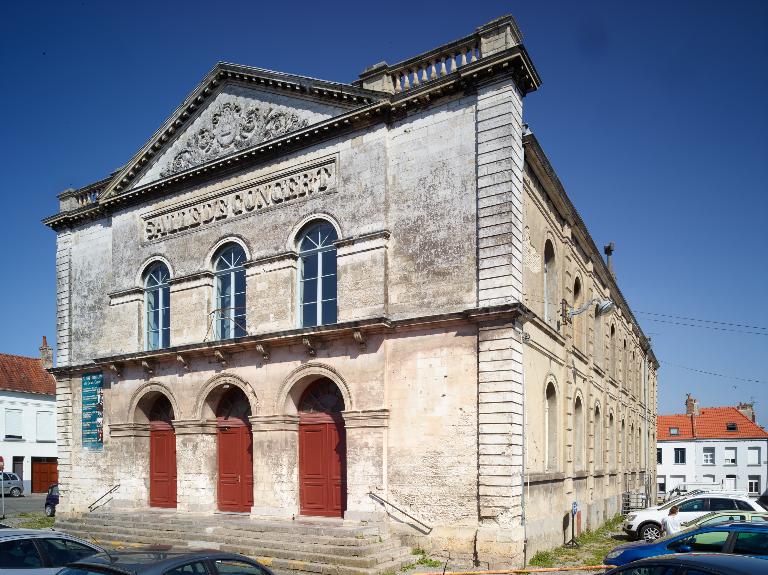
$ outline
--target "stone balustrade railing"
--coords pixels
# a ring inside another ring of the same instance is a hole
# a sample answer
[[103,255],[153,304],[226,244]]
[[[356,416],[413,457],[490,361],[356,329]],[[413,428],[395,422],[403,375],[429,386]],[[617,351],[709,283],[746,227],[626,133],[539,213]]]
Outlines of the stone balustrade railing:
[[422,83],[442,77],[454,72],[459,68],[477,60],[482,57],[480,52],[479,39],[472,37],[459,44],[434,54],[429,54],[415,62],[406,64],[391,71],[390,76],[394,92],[399,93],[417,87]]
[[89,205],[96,203],[99,194],[102,188],[95,186],[89,186],[78,190],[72,189],[66,190],[58,196],[61,212],[76,210]]

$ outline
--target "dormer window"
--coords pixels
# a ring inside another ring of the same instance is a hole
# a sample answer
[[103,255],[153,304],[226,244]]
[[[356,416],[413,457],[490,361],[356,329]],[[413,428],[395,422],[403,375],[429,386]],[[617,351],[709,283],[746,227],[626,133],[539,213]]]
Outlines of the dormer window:
[[730,422],[726,424],[726,430],[730,432],[734,432],[738,430],[737,428],[737,424],[734,422]]
[[679,428],[677,427],[670,427],[669,430],[669,434],[672,435],[679,435]]

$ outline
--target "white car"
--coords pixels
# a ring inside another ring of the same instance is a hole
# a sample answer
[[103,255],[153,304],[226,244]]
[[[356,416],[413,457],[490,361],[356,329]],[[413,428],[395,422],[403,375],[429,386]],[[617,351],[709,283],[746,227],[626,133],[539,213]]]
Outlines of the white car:
[[718,492],[697,493],[670,501],[662,505],[653,507],[632,513],[628,515],[622,527],[624,531],[632,538],[639,538],[649,541],[654,540],[661,536],[661,522],[669,513],[669,509],[674,505],[678,506],[678,516],[681,523],[687,522],[714,511],[749,511],[762,512],[766,511],[756,502],[741,492]]

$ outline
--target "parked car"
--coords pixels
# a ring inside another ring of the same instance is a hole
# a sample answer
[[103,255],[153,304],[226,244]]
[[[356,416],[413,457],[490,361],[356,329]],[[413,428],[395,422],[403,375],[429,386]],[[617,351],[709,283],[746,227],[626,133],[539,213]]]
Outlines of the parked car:
[[683,523],[682,528],[687,529],[702,526],[728,522],[743,521],[759,522],[764,521],[768,522],[768,512],[759,512],[738,511],[734,512],[710,512],[696,519]]
[[51,517],[55,516],[55,511],[59,501],[59,489],[58,484],[54,484],[49,487],[46,497],[44,507],[44,511],[46,516]]
[[24,490],[23,482],[16,473],[2,472],[2,487],[5,495],[9,495],[13,497],[17,497],[21,496]]
[[605,572],[605,575],[679,575],[686,574],[709,575],[753,575],[765,573],[765,563],[762,559],[746,556],[703,553],[699,554],[679,554],[662,556],[636,561],[624,566],[615,568]]
[[[653,541],[628,543],[618,546],[606,555],[604,563],[610,565],[623,565],[641,559],[674,553],[706,552],[711,553],[724,553],[755,556],[768,561],[768,523],[734,522],[702,527],[685,531]],[[763,574],[768,572],[768,564],[762,563]]]
[[639,538],[649,541],[656,539],[661,535],[661,523],[663,518],[667,516],[672,505],[677,505],[679,510],[679,518],[681,522],[692,521],[712,511],[747,511],[761,512],[766,511],[755,501],[744,495],[736,495],[725,492],[710,493],[706,492],[674,500],[662,505],[631,513],[627,517],[622,527],[625,533],[635,539]]
[[51,575],[58,572],[64,565],[104,551],[103,549],[89,542],[61,533],[48,530],[20,529],[13,529],[9,528],[0,530],[0,575],[16,575],[21,572],[27,575]]
[[258,562],[238,554],[215,551],[178,552],[143,550],[141,551],[117,551],[92,556],[75,562],[60,571],[58,575],[125,575],[129,573],[135,575],[273,575],[272,571]]
[[728,492],[741,495],[747,495],[747,492],[742,490],[739,491],[731,490],[721,483],[705,482],[682,482],[672,489],[666,494],[665,501],[668,501],[677,497],[691,494],[705,492]]

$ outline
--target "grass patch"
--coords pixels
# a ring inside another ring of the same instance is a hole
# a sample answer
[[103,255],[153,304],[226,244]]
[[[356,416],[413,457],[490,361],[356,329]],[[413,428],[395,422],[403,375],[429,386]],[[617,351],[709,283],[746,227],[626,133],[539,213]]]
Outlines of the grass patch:
[[418,548],[414,548],[412,551],[412,555],[419,557],[415,562],[406,565],[401,568],[405,571],[412,569],[418,566],[424,566],[433,568],[442,566],[442,562],[429,557],[424,549]]
[[611,535],[619,529],[624,516],[618,515],[596,530],[587,530],[575,539],[580,547],[559,547],[549,551],[538,551],[529,562],[529,566],[544,567],[562,566],[571,565],[576,566],[597,565],[602,564],[605,555],[614,547],[619,544]]
[[18,528],[39,529],[48,529],[54,526],[55,519],[52,517],[47,517],[42,513],[35,513],[23,512],[18,515],[19,518],[23,518],[23,520],[18,522]]

